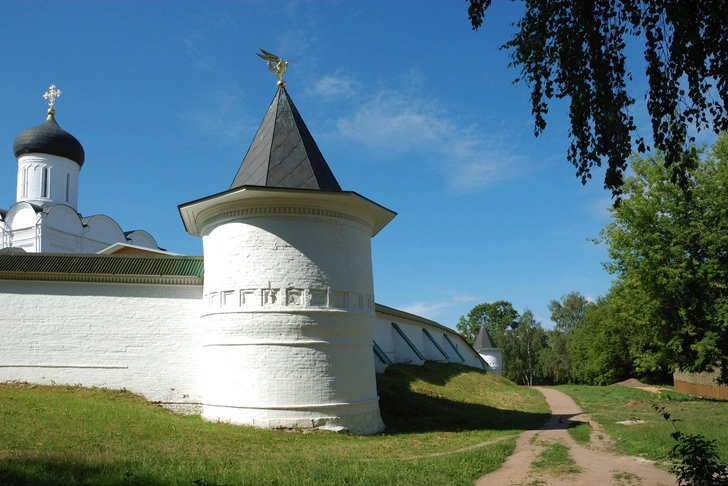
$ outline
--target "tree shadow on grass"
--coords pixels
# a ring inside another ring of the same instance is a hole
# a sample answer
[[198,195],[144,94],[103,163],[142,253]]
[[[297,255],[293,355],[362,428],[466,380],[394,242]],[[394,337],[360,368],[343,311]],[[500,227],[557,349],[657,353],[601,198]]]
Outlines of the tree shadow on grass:
[[[481,430],[510,430],[517,431],[538,429],[551,417],[551,413],[539,413],[495,408],[487,405],[469,402],[469,390],[459,389],[455,397],[448,394],[453,390],[438,389],[464,373],[482,373],[472,368],[459,365],[428,362],[423,366],[392,365],[386,374],[377,377],[381,413],[389,434],[440,432],[463,432]],[[70,450],[67,456],[63,450],[55,454],[47,454],[15,452],[8,456],[0,452],[0,486],[20,486],[90,485],[111,486],[187,484],[194,486],[225,484],[215,480],[205,481],[205,467],[201,464],[199,469],[186,467],[184,472],[169,473],[176,479],[166,479],[169,472],[163,463],[156,467],[134,461],[109,463],[79,460]],[[510,386],[476,376],[473,382],[496,388]],[[413,392],[410,386],[415,380],[434,386],[425,392]]]
[[140,471],[138,466],[119,464],[120,463],[94,465],[88,462],[62,458],[54,455],[45,456],[33,453],[33,457],[20,457],[9,459],[0,459],[0,486],[54,486],[83,485],[116,486],[162,486],[169,483],[163,483],[149,476],[131,471]]
[[391,365],[384,374],[377,376],[377,386],[380,399],[379,404],[387,434],[421,433],[430,432],[454,432],[480,430],[512,430],[516,431],[533,430],[540,428],[551,418],[551,413],[527,412],[509,409],[499,409],[487,405],[453,399],[446,396],[446,389],[441,393],[434,387],[425,391],[412,391],[411,384],[419,380],[437,386],[444,386],[459,374],[479,372],[471,368],[460,365],[426,362],[424,366],[398,365]]

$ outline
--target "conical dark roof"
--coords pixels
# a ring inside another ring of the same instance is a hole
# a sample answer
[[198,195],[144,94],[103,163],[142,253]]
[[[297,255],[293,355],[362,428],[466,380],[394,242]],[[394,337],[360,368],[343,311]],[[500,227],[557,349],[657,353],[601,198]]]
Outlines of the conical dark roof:
[[284,88],[279,88],[231,185],[231,189],[247,185],[285,188],[312,189],[332,191],[341,191],[340,187],[294,104]]
[[480,351],[484,349],[488,349],[499,348],[494,342],[487,329],[483,324],[481,327],[477,335],[473,344],[473,350]]
[[62,157],[75,161],[79,166],[83,166],[85,158],[85,153],[83,148],[79,141],[72,135],[61,128],[57,123],[52,113],[44,122],[37,126],[26,129],[17,136],[13,144],[13,148],[16,158],[24,154],[31,153],[39,153],[53,155]]

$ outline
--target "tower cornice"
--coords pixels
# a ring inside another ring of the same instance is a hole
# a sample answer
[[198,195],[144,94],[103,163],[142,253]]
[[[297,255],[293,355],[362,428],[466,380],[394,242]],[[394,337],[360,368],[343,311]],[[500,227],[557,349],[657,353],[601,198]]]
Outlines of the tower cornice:
[[201,236],[207,227],[233,220],[262,217],[293,217],[342,220],[360,226],[374,236],[395,217],[396,213],[354,192],[348,191],[329,191],[251,186],[244,186],[180,205],[179,210],[187,232],[196,236]]

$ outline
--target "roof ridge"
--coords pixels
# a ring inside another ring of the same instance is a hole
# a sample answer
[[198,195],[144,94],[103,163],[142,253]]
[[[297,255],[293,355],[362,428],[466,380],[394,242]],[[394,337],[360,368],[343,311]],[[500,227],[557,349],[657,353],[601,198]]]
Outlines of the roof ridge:
[[340,191],[341,188],[291,98],[284,88],[280,88],[274,97],[230,187],[232,189],[248,185],[271,187]]
[[105,258],[112,259],[179,259],[202,260],[204,256],[188,255],[179,255],[157,254],[153,255],[137,254],[108,254],[86,253],[63,253],[41,252],[5,253],[0,252],[0,256],[6,256],[11,255],[14,257],[37,258],[73,258],[77,259],[84,258],[92,258],[101,259]]
[[489,333],[485,324],[481,323],[481,326],[477,335],[473,343],[473,348],[477,351],[484,349],[494,349],[498,348],[498,347]]

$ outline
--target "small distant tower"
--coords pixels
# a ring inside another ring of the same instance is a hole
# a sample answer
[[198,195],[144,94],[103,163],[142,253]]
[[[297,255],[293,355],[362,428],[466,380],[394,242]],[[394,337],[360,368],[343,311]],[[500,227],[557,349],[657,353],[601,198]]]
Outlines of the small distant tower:
[[502,362],[503,364],[502,348],[497,347],[484,324],[482,324],[473,344],[473,347],[484,360],[488,366],[488,370],[497,375],[502,375]]
[[202,356],[203,418],[264,428],[310,427],[328,429],[346,429],[359,434],[372,434],[384,429],[379,411],[372,350],[375,321],[373,277],[370,241],[396,214],[354,192],[342,191],[286,90],[280,75],[276,94],[229,190],[179,206],[187,232],[203,238],[205,264],[204,299],[201,320],[204,336]]
[[17,189],[16,202],[27,202],[42,206],[57,204],[65,204],[77,211],[78,201],[78,183],[80,170],[84,163],[85,155],[83,147],[75,137],[61,128],[55,120],[55,100],[62,93],[52,84],[44,96],[49,102],[48,116],[45,122],[25,130],[16,137],[13,148],[18,164]]

